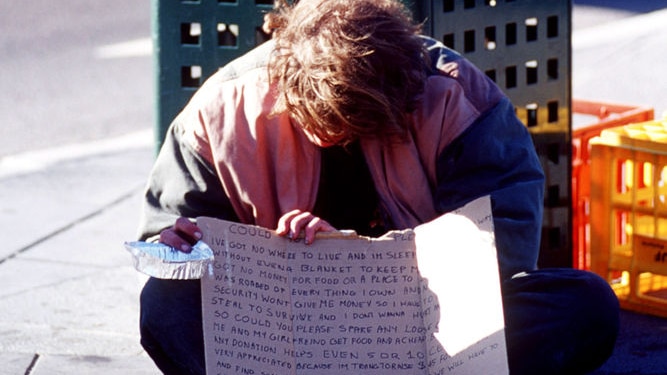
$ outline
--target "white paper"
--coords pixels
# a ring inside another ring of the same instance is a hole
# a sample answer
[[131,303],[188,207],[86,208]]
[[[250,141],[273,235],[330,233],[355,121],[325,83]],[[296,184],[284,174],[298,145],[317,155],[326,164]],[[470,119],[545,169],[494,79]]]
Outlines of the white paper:
[[484,197],[470,203],[462,208],[415,229],[418,264],[421,275],[428,282],[428,288],[439,296],[440,308],[439,330],[433,334],[437,342],[441,345],[446,353],[454,358],[447,365],[456,364],[457,374],[488,374],[507,373],[499,369],[507,369],[506,348],[504,330],[504,318],[499,280],[499,272],[493,232],[493,223],[489,197]]

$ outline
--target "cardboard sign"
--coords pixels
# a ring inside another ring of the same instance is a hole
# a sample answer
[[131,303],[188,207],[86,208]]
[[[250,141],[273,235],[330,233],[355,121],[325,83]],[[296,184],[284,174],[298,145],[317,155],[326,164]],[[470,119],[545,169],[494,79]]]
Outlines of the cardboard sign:
[[215,252],[214,275],[202,279],[203,324],[208,374],[254,374],[258,375],[368,373],[387,374],[454,374],[507,373],[502,305],[489,199],[485,197],[413,230],[392,231],[380,238],[370,238],[336,232],[323,234],[311,245],[277,236],[273,230],[208,218],[198,219],[205,241]]

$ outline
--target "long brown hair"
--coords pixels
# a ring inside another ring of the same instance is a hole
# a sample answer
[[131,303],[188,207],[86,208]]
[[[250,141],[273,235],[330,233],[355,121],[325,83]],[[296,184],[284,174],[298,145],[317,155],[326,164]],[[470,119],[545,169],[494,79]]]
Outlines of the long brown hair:
[[278,101],[274,112],[287,111],[299,126],[326,142],[344,144],[364,136],[387,138],[404,135],[409,125],[410,114],[416,107],[424,88],[426,55],[419,37],[420,26],[413,23],[408,10],[398,0],[302,0],[295,5],[281,7],[270,17],[277,49],[270,63],[270,73],[278,88]]

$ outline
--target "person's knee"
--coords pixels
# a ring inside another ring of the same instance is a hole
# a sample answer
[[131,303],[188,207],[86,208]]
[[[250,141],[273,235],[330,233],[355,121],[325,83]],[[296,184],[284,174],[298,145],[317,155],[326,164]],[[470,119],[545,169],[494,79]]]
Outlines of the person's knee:
[[514,373],[534,374],[536,369],[545,374],[580,373],[593,370],[603,364],[613,351],[619,327],[619,307],[618,300],[606,281],[593,273],[571,269],[546,269],[526,273],[504,283],[504,297],[510,365]]
[[167,280],[150,278],[147,282],[142,290],[140,297],[140,326],[146,329],[166,329],[180,326],[184,322],[196,321],[196,323],[201,323],[201,299],[200,284],[199,280]]
[[143,289],[140,298],[140,323],[141,343],[146,351],[163,373],[168,374],[204,374],[204,349],[202,323],[200,285],[199,280],[166,280],[150,278]]
[[591,370],[603,364],[612,353],[615,345],[619,330],[620,322],[620,309],[619,302],[617,297],[606,280],[590,272],[586,272],[584,278],[586,278],[585,285],[587,292],[581,299],[582,307],[579,311],[582,315],[579,327],[581,328],[580,339],[583,343],[587,343],[591,354],[590,364]]
[[619,326],[619,313],[620,309],[618,299],[607,281],[594,273],[580,270],[567,270],[565,277],[572,281],[566,292],[572,296],[572,305],[575,312],[571,319],[579,322],[578,326],[582,332],[582,336],[590,337],[592,335],[603,339],[607,338],[614,342],[618,332]]

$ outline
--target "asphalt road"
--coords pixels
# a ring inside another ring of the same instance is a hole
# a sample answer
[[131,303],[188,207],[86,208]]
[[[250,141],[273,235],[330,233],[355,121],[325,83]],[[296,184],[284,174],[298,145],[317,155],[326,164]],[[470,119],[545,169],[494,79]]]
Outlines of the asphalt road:
[[662,9],[667,7],[667,0],[636,0],[632,1],[624,0],[573,0],[574,6],[588,6],[592,7],[612,9],[634,13],[646,13]]
[[26,1],[0,1],[0,157],[21,152],[116,136],[152,127],[153,111],[153,70],[150,52],[150,0],[124,0],[102,1],[78,0],[24,0]]

